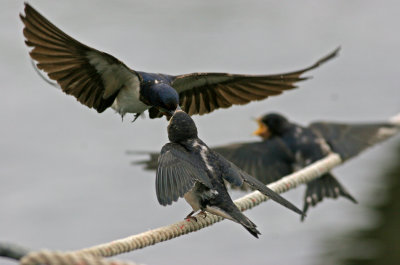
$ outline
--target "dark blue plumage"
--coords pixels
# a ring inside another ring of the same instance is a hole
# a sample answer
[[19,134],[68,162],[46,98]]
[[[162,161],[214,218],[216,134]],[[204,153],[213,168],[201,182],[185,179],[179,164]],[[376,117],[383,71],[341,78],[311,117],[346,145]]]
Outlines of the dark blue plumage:
[[[300,169],[308,165],[321,159],[331,153],[332,149],[323,137],[315,131],[290,122],[282,115],[275,113],[270,113],[260,118],[259,121],[260,128],[254,133],[260,136],[266,141],[274,141],[278,139],[282,141],[292,155],[293,160],[290,164],[293,170]],[[354,198],[338,181],[331,173],[327,173],[319,178],[307,183],[307,188],[304,200],[304,206],[303,211],[306,213],[310,205],[314,206],[325,198],[335,198],[342,196],[347,198],[355,203],[357,202]],[[268,135],[265,134],[268,130]]]
[[[171,87],[172,76],[160,74],[141,72],[137,72],[140,80],[140,100],[147,105],[153,106],[157,106],[157,110],[161,113],[165,113],[170,116],[176,109],[179,104],[179,96],[176,90]],[[152,116],[149,117],[153,118]]]
[[224,181],[227,181],[233,185],[241,186],[245,183],[254,189],[258,190],[273,200],[297,213],[302,214],[299,209],[279,195],[271,190],[259,181],[238,168],[233,164],[214,151],[210,150],[206,144],[197,136],[197,129],[193,121],[188,114],[178,109],[171,119],[168,128],[168,135],[170,142],[163,146],[160,154],[156,176],[156,192],[159,203],[163,205],[168,205],[182,197],[192,206],[193,210],[187,217],[200,210],[204,213],[206,211],[223,217],[239,223],[245,227],[253,236],[258,237],[259,232],[256,228],[255,224],[242,214],[233,202],[228,193]]
[[[288,121],[284,116],[276,113],[270,113],[258,119],[259,127],[254,133],[263,138],[264,141],[260,143],[258,149],[262,148],[263,143],[265,149],[279,145],[280,147],[273,152],[266,150],[262,150],[258,158],[254,153],[248,161],[254,161],[249,163],[243,160],[243,156],[252,152],[248,145],[238,149],[233,152],[231,148],[221,147],[215,149],[249,173],[253,173],[257,178],[265,180],[265,176],[260,176],[265,173],[265,168],[274,168],[271,173],[270,180],[262,182],[268,183],[283,176],[319,160],[333,152],[338,153],[345,160],[356,155],[366,148],[375,143],[384,140],[398,132],[399,128],[392,124],[386,123],[360,124],[346,124],[326,122],[317,122],[313,123],[308,127],[304,127]],[[304,206],[303,211],[306,213],[310,205],[314,206],[320,202],[325,198],[337,198],[341,196],[346,198],[355,203],[357,202],[354,198],[332,174],[333,173],[329,172],[308,183],[304,199]],[[275,158],[283,154],[290,158],[285,161]],[[255,162],[262,158],[266,158],[262,163],[255,167]],[[287,166],[280,166],[285,163]],[[238,155],[241,151],[242,155]]]
[[161,117],[164,113],[168,116],[179,106],[190,115],[209,113],[219,108],[227,108],[233,105],[243,105],[252,101],[264,99],[270,96],[278,95],[287,90],[295,88],[295,83],[306,79],[302,74],[317,67],[336,56],[339,50],[335,50],[310,66],[297,71],[282,74],[268,75],[248,75],[221,73],[193,73],[174,76],[170,75],[140,72],[131,69],[122,62],[111,55],[92,48],[77,41],[62,31],[40,14],[33,7],[25,3],[25,16],[20,16],[25,26],[23,32],[28,46],[33,48],[30,52],[31,57],[36,63],[37,68],[46,72],[49,78],[56,81],[55,85],[67,94],[72,95],[81,103],[96,110],[100,113],[110,107],[123,116],[127,113],[136,113],[136,118],[145,111],[149,110],[150,118]]
[[[343,160],[350,159],[369,147],[394,135],[400,131],[399,126],[389,123],[382,122],[372,123],[348,123],[326,122],[315,122],[306,127],[288,121],[284,116],[274,113],[270,113],[258,119],[259,128],[255,131],[256,135],[262,137],[263,141],[237,143],[211,148],[222,155],[241,169],[266,184],[273,182],[311,163],[321,159],[332,152],[338,153]],[[308,210],[309,206],[314,206],[326,198],[336,198],[342,196],[356,203],[353,197],[330,172],[317,179],[308,183],[304,199],[304,213]],[[136,162],[146,165],[146,169],[155,169],[157,165],[158,154],[150,152],[150,160]],[[246,190],[249,185],[245,184],[240,187]]]

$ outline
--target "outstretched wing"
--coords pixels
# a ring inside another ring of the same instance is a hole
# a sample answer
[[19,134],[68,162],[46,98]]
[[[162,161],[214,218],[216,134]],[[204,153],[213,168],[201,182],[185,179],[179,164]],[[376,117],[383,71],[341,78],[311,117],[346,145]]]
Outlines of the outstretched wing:
[[111,106],[120,89],[126,85],[138,85],[139,80],[137,74],[126,66],[116,58],[108,54],[89,47],[79,42],[66,34],[50,22],[27,3],[25,5],[25,16],[19,15],[25,26],[23,32],[26,39],[26,44],[33,48],[30,52],[31,58],[37,62],[37,67],[47,73],[50,79],[55,80],[66,94],[73,95],[81,103],[100,112]]
[[[242,143],[234,144],[213,148],[212,149],[222,155],[228,160],[235,164],[238,167],[252,176],[256,178],[264,184],[268,184],[277,180],[284,176],[293,172],[294,155],[282,141],[281,139],[275,137],[268,140],[260,142]],[[241,188],[246,189],[246,184]]]
[[317,122],[310,124],[309,128],[323,136],[334,152],[338,153],[344,161],[355,156],[367,148],[377,143],[387,139],[400,131],[400,127],[389,123],[381,123],[349,124],[343,123],[321,122]]
[[[268,140],[260,142],[240,143],[232,144],[216,147],[211,149],[222,155],[228,160],[232,162],[238,167],[259,180],[264,184],[268,184],[277,180],[284,176],[293,172],[293,165],[295,161],[294,155],[279,138],[272,138]],[[133,162],[133,164],[137,164],[144,165],[146,170],[155,170],[157,167],[157,161],[159,157],[159,153],[143,152],[139,152],[139,154],[148,154],[151,156],[147,159]],[[231,185],[231,188],[235,189],[240,188],[244,190],[248,190],[248,185]]]
[[156,192],[158,201],[162,205],[168,205],[175,201],[177,201],[179,197],[183,197],[185,193],[192,189],[196,182],[199,182],[212,189],[212,185],[206,171],[194,160],[189,152],[187,152],[185,148],[178,144],[169,143],[164,145],[161,151],[158,161],[158,165],[156,175]]
[[198,114],[202,115],[213,111],[219,108],[227,108],[233,105],[241,105],[246,104],[252,101],[265,99],[270,96],[278,95],[285,91],[296,87],[295,83],[307,79],[307,77],[301,77],[302,74],[318,67],[322,64],[337,56],[340,48],[337,49],[310,66],[297,71],[287,73],[271,75],[248,75],[221,73],[194,73],[176,76],[171,85],[176,89],[179,94],[181,108],[190,115]]
[[259,191],[271,199],[280,204],[303,216],[303,212],[301,210],[274,191],[269,188],[259,180],[240,169],[235,165],[231,162],[227,160],[220,154],[216,153],[219,157],[219,160],[222,165],[223,170],[223,177],[229,182],[235,185],[242,183],[248,184],[251,188]]
[[142,165],[144,166],[144,170],[156,170],[158,165],[158,160],[160,155],[159,153],[144,151],[129,151],[126,153],[136,155],[147,155],[151,156],[147,159],[141,160],[136,160],[131,162],[132,165]]

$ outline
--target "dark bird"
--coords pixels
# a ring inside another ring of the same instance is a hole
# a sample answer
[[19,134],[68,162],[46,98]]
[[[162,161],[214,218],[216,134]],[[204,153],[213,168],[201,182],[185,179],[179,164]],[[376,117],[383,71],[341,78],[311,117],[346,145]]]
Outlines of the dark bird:
[[[258,142],[248,142],[232,144],[218,147],[212,149],[222,155],[244,171],[266,184],[273,182],[299,169],[325,157],[332,152],[338,153],[343,161],[355,156],[367,148],[392,136],[400,131],[399,126],[387,122],[358,124],[327,122],[313,122],[306,128],[291,122],[280,114],[272,113],[263,116],[257,120],[259,127],[253,134],[260,136],[263,140]],[[335,198],[342,196],[356,203],[354,198],[330,172],[317,179],[308,183],[305,195],[303,212],[306,213],[310,205],[314,206],[326,198]],[[150,153],[150,160],[136,162],[136,164],[144,164],[147,169],[156,169],[157,153]],[[243,185],[242,189],[247,189],[247,185]]]
[[338,55],[339,48],[310,66],[300,70],[283,74],[265,75],[250,75],[219,73],[194,73],[174,76],[165,74],[149,73],[132,70],[116,58],[111,55],[92,48],[81,43],[63,32],[39,13],[30,5],[25,3],[25,16],[21,14],[20,17],[25,26],[23,30],[27,46],[34,48],[29,52],[31,57],[36,63],[37,68],[47,73],[49,78],[56,81],[56,86],[60,87],[66,94],[72,95],[81,103],[96,110],[100,113],[110,107],[123,116],[127,113],[135,113],[135,119],[147,109],[151,118],[160,117],[164,114],[171,115],[178,105],[190,115],[209,113],[219,108],[227,108],[233,105],[243,105],[255,100],[261,100],[271,96],[280,94],[284,91],[295,88],[295,83],[306,79],[302,74],[315,68]]
[[210,150],[206,144],[199,138],[196,126],[194,122],[190,116],[181,110],[177,110],[170,120],[168,127],[168,137],[170,142],[163,146],[159,157],[156,178],[156,190],[157,198],[160,204],[166,206],[182,197],[190,204],[193,210],[187,217],[188,219],[196,212],[200,210],[204,215],[208,212],[229,219],[240,224],[254,236],[258,238],[260,232],[256,229],[256,225],[245,216],[241,212],[233,202],[228,192],[224,180],[239,187],[245,183],[254,189],[259,191],[273,200],[292,210],[297,213],[303,214],[298,208],[282,197],[267,187],[258,180],[243,171],[214,151]]

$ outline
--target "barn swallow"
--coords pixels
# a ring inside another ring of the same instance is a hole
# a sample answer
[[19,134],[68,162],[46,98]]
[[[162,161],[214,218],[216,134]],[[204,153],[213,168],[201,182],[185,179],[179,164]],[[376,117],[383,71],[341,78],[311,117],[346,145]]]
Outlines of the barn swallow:
[[222,73],[193,73],[173,76],[165,74],[149,73],[132,70],[122,62],[113,56],[90,47],[74,39],[62,31],[39,13],[29,4],[25,2],[25,16],[21,14],[20,17],[25,26],[23,30],[27,46],[31,47],[30,56],[36,63],[37,68],[47,73],[50,79],[56,81],[55,85],[67,94],[72,95],[81,103],[95,110],[100,113],[110,107],[123,117],[127,113],[135,113],[135,118],[148,109],[150,118],[161,117],[163,113],[170,117],[178,105],[190,115],[209,113],[219,108],[227,108],[233,105],[243,105],[252,101],[264,99],[270,96],[278,95],[285,91],[296,87],[295,83],[306,79],[302,74],[318,67],[322,64],[337,56],[339,48],[319,60],[310,66],[300,70],[281,74],[265,75],[249,75]]
[[[338,153],[343,161],[352,158],[367,148],[392,136],[400,131],[400,127],[390,123],[352,123],[318,122],[311,123],[307,128],[288,121],[283,115],[271,113],[256,119],[260,127],[253,133],[261,137],[263,141],[238,143],[211,148],[222,155],[241,169],[266,184],[276,181],[285,176],[326,156],[332,152]],[[328,172],[319,178],[308,183],[305,195],[303,212],[306,213],[310,205],[314,206],[326,198],[335,198],[342,196],[356,203],[354,198],[339,182],[332,173]],[[136,162],[136,164],[144,164],[148,170],[156,169],[157,154],[151,152],[149,160]],[[242,189],[246,190],[248,186],[242,185]]]
[[209,149],[207,145],[198,137],[197,127],[191,117],[182,110],[177,110],[170,120],[168,127],[168,137],[170,142],[163,146],[160,154],[156,176],[156,192],[159,203],[164,206],[169,205],[183,197],[191,206],[193,210],[187,217],[188,219],[196,212],[200,210],[202,214],[211,213],[231,220],[240,224],[254,236],[257,238],[260,233],[257,229],[255,224],[242,214],[232,200],[228,192],[224,180],[236,186],[241,186],[245,183],[254,189],[256,189],[273,200],[299,214],[304,214],[298,208],[253,177],[243,171],[217,153]]

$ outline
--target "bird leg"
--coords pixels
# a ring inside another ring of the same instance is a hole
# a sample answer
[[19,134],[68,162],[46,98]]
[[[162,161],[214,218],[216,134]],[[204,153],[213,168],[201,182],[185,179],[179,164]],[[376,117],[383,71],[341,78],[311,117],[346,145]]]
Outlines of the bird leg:
[[193,216],[192,216],[195,212],[196,211],[191,211],[184,219],[189,221],[190,220],[195,220],[193,221],[197,222],[197,218]]
[[197,215],[202,215],[202,217],[203,219],[207,217],[207,212],[202,210],[203,211],[199,211],[201,212]]
[[134,120],[133,118],[132,123],[135,122],[142,113],[136,113],[134,116]]
[[[196,223],[198,220],[198,218],[194,216],[191,216],[196,212],[194,211],[190,212],[185,218],[185,220],[194,220]],[[201,216],[203,219],[207,217],[207,212],[206,212],[202,210],[202,211],[199,212],[198,216]]]

